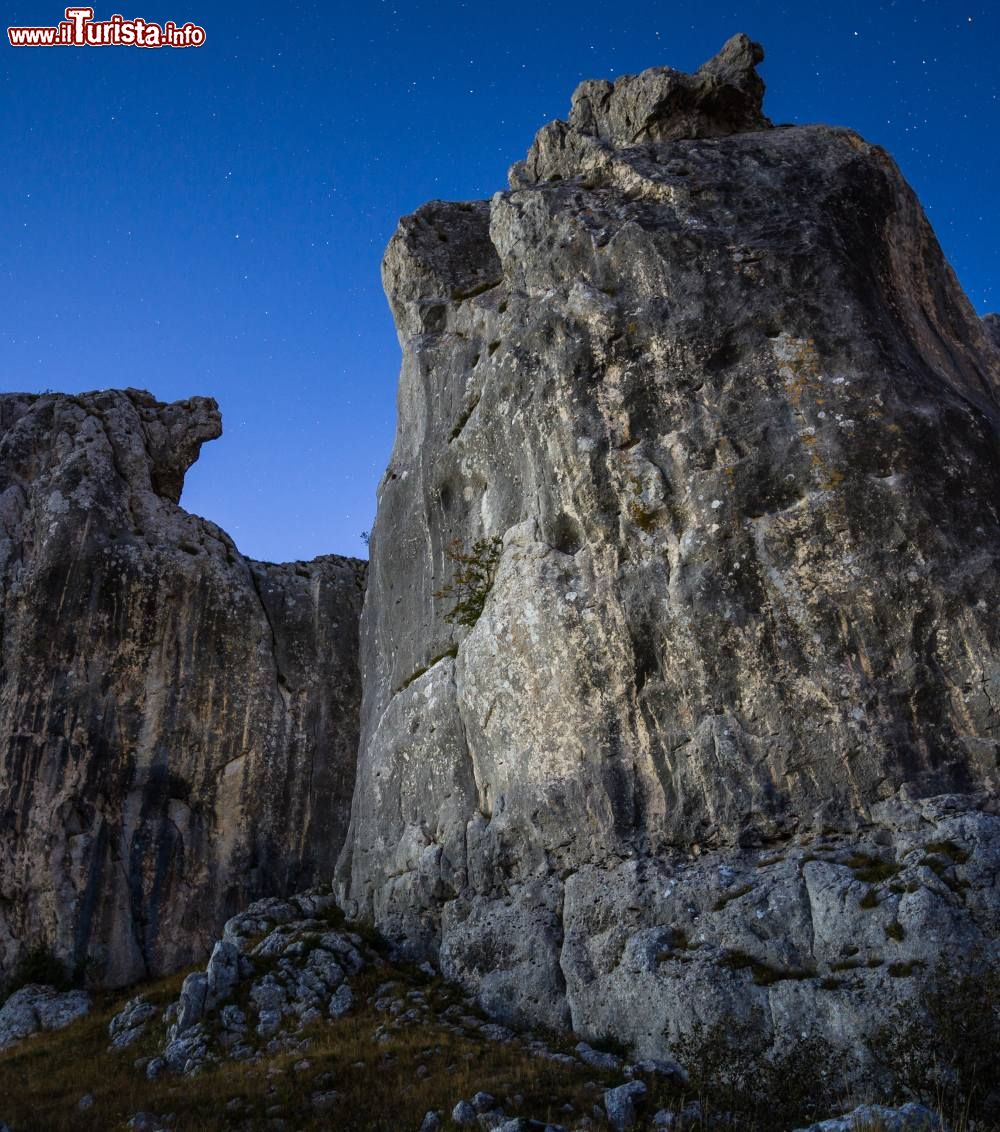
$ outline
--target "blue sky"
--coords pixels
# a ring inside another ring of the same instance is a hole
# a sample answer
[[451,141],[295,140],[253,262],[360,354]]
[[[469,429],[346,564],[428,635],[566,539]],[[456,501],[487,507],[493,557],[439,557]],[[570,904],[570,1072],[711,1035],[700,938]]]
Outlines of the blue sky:
[[[835,4],[630,2],[466,3],[450,0],[259,4],[190,0],[122,2],[96,7],[97,20],[113,15],[203,25],[208,43],[198,50],[16,49],[0,42],[0,202],[0,391],[66,391],[137,385],[166,400],[202,393],[219,399],[226,429],[189,473],[183,505],[223,525],[250,556],[281,561],[333,552],[365,554],[359,533],[372,525],[375,488],[392,443],[399,350],[378,277],[381,254],[398,218],[431,198],[468,199],[491,196],[544,122],[566,114],[575,83],[665,65],[692,70],[739,30],[765,44],[766,110],[775,121],[850,125],[891,151],[921,198],[950,260],[980,314],[1000,307],[995,271],[1000,235],[995,186],[1000,182],[1000,4],[949,0],[848,0]],[[50,25],[63,18],[64,3],[6,3],[5,24]]]

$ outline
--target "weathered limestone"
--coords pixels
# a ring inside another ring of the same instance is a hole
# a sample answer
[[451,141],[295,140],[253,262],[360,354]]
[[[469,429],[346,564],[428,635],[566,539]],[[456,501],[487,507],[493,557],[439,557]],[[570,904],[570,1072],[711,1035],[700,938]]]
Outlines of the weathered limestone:
[[90,1012],[90,997],[84,990],[74,990],[61,992],[47,986],[28,985],[13,993],[0,1007],[0,1050],[42,1031],[62,1029]]
[[166,406],[145,393],[129,389],[74,396],[0,395],[0,979],[24,948],[44,945],[96,983],[118,985],[203,958],[226,918],[260,894],[283,894],[328,875],[344,840],[354,775],[360,683],[357,665],[357,624],[364,580],[364,564],[335,556],[278,566],[246,560],[222,529],[178,507],[184,474],[204,442],[222,431],[215,403],[202,397]]
[[[907,918],[905,961],[928,963],[957,945],[994,957],[998,903],[986,873],[998,862],[996,800],[1000,722],[998,355],[995,320],[979,320],[958,285],[916,200],[888,155],[846,128],[771,128],[761,111],[760,48],[739,36],[693,77],[662,70],[578,88],[568,122],[545,126],[504,192],[483,203],[432,203],[402,221],[384,257],[384,279],[403,349],[397,441],[380,489],[361,645],[365,685],[358,784],[337,883],[349,913],[368,915],[405,949],[431,955],[504,1018],[613,1034],[655,1056],[683,1029],[736,1012],[790,1025],[811,1016],[824,1036],[850,1046],[870,1032],[873,1002],[903,1001],[919,979],[897,978],[873,965],[828,991],[820,986],[843,950]],[[447,621],[456,568],[447,548],[499,535],[504,551],[478,620],[471,629]],[[863,895],[847,859],[875,846],[908,873],[913,892],[879,891],[869,919],[840,913]],[[954,838],[975,897],[961,897],[919,861],[918,830],[929,841]],[[837,830],[839,861],[805,863],[806,839]],[[715,877],[731,874],[753,889],[714,912]],[[783,864],[755,872],[766,846],[784,847]],[[755,983],[750,961],[796,976]],[[671,963],[681,931],[705,947]]]

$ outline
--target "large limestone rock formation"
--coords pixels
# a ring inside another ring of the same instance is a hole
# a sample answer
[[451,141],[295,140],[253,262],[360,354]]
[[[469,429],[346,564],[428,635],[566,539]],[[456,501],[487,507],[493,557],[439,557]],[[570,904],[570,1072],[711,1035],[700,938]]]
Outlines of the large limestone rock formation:
[[282,894],[329,876],[344,839],[354,777],[360,692],[356,634],[364,577],[364,564],[337,556],[278,566],[246,560],[222,529],[178,507],[184,475],[204,443],[222,431],[216,404],[203,398],[166,405],[133,389],[74,396],[0,396],[0,976],[26,947],[46,946],[98,983],[115,984],[174,969],[204,955],[225,919],[260,894]]
[[[548,124],[491,202],[429,204],[399,224],[382,268],[403,351],[397,440],[381,489],[362,632],[363,734],[350,837],[337,874],[343,900],[414,951],[434,954],[495,1013],[631,1040],[652,1053],[698,1022],[745,1015],[775,1037],[803,1019],[849,1045],[878,1019],[870,1004],[902,998],[943,952],[996,948],[1000,707],[998,548],[1000,356],[958,285],[913,194],[889,156],[847,128],[770,126],[761,109],[760,48],[739,35],[693,77],[662,69],[578,88],[568,121]],[[478,558],[482,581],[461,586],[456,553]],[[464,618],[448,621],[457,598],[471,599]]]

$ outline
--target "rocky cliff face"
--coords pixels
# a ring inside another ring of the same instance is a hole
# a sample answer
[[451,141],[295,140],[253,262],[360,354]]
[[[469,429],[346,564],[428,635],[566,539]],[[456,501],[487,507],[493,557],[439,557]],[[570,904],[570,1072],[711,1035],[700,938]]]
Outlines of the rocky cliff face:
[[[694,76],[663,69],[578,88],[568,121],[548,124],[491,202],[429,204],[401,222],[384,258],[383,275],[403,350],[397,441],[380,492],[362,634],[363,736],[349,842],[337,874],[345,904],[415,951],[434,954],[497,1014],[619,1036],[652,1053],[694,1022],[747,1014],[776,1036],[804,1018],[849,1044],[872,1022],[871,1002],[905,997],[908,976],[949,950],[996,947],[996,797],[1000,727],[998,355],[995,324],[975,317],[914,196],[888,155],[846,128],[772,128],[761,110],[760,48],[738,36]],[[456,555],[478,558],[481,582],[462,586]],[[447,619],[457,597],[472,597],[471,626]]]
[[45,946],[101,984],[116,984],[172,970],[204,955],[225,919],[258,895],[284,893],[329,875],[344,838],[354,777],[360,685],[357,661],[357,630],[365,565],[336,556],[278,566],[246,560],[222,530],[178,507],[184,475],[204,443],[222,432],[215,402],[201,398],[166,405],[131,389],[74,396],[0,396],[0,974],[25,947]]

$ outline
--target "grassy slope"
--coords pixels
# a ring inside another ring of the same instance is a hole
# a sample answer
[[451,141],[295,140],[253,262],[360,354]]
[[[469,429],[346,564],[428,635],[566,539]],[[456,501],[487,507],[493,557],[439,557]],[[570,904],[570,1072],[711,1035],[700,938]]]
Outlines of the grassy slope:
[[[580,1064],[564,1065],[534,1055],[521,1040],[501,1044],[484,1038],[468,1025],[460,1034],[441,1014],[451,1007],[466,1018],[477,1013],[454,987],[411,968],[379,961],[351,979],[357,1008],[344,1020],[317,1022],[301,1033],[311,1043],[305,1052],[284,1052],[255,1064],[227,1061],[186,1079],[169,1074],[150,1082],[135,1060],[159,1054],[164,1028],[154,1020],[143,1040],[124,1051],[109,1050],[108,1024],[131,992],[95,994],[92,1014],[61,1031],[36,1036],[0,1053],[0,1117],[16,1132],[112,1132],[138,1111],[173,1116],[173,1132],[271,1129],[364,1132],[417,1132],[425,1113],[433,1109],[449,1115],[456,1102],[481,1090],[495,1094],[506,1112],[574,1127],[581,1116],[594,1118],[605,1088],[623,1083],[622,1072],[602,1072]],[[688,1097],[646,1078],[651,1087],[643,1128],[650,1128],[652,1114],[662,1106],[676,1111],[697,1098],[706,1110],[739,1112],[735,1125],[742,1132],[783,1132],[870,1098],[837,1094],[820,1101],[816,1074],[825,1059],[812,1060],[805,1043],[798,1058],[767,1070],[721,1045],[705,1047],[699,1059],[684,1057],[697,1079]],[[435,1013],[432,1021],[400,1025],[375,1006],[377,988],[391,979],[399,985],[387,997],[404,998],[410,989],[422,992]],[[186,971],[140,988],[145,998],[162,1007],[176,999]],[[758,1095],[747,1108],[725,1082],[735,1076],[750,1080]],[[989,993],[975,1007],[959,1002],[961,1016],[991,1013],[996,1004]],[[953,1132],[972,1129],[960,1106],[949,1105]],[[575,1038],[542,1035],[551,1049],[569,1052]],[[312,1103],[313,1094],[337,1093],[329,1107],[319,1110]],[[997,1123],[978,1120],[975,1132],[1000,1132]],[[89,1093],[94,1106],[80,1111],[79,1100]]]
[[[0,1116],[17,1132],[103,1132],[121,1127],[136,1111],[174,1115],[177,1132],[238,1128],[266,1128],[275,1115],[287,1120],[289,1129],[386,1130],[417,1130],[428,1109],[451,1111],[457,1101],[483,1089],[496,1095],[508,1113],[571,1123],[561,1106],[572,1103],[577,1114],[591,1113],[605,1086],[621,1084],[622,1074],[604,1074],[582,1066],[566,1066],[531,1055],[519,1042],[496,1043],[474,1035],[462,1036],[435,1022],[389,1031],[388,1040],[378,1041],[374,1032],[390,1020],[370,1003],[375,987],[390,977],[425,992],[438,1009],[464,1001],[448,986],[411,970],[394,967],[367,971],[352,980],[359,1009],[339,1022],[320,1022],[303,1031],[312,1043],[305,1053],[283,1054],[254,1065],[229,1061],[188,1079],[169,1075],[149,1082],[134,1060],[155,1053],[160,1026],[153,1024],[146,1040],[123,1051],[108,1051],[107,1024],[126,999],[125,993],[97,995],[91,1015],[58,1032],[36,1036],[0,1054]],[[148,1000],[164,1005],[176,998],[184,973],[141,988]],[[312,1107],[311,1095],[332,1090],[339,1095],[331,1108],[321,1114]],[[78,1102],[89,1093],[96,1103],[87,1111],[79,1111]],[[311,1064],[304,1072],[293,1068],[304,1056]]]

